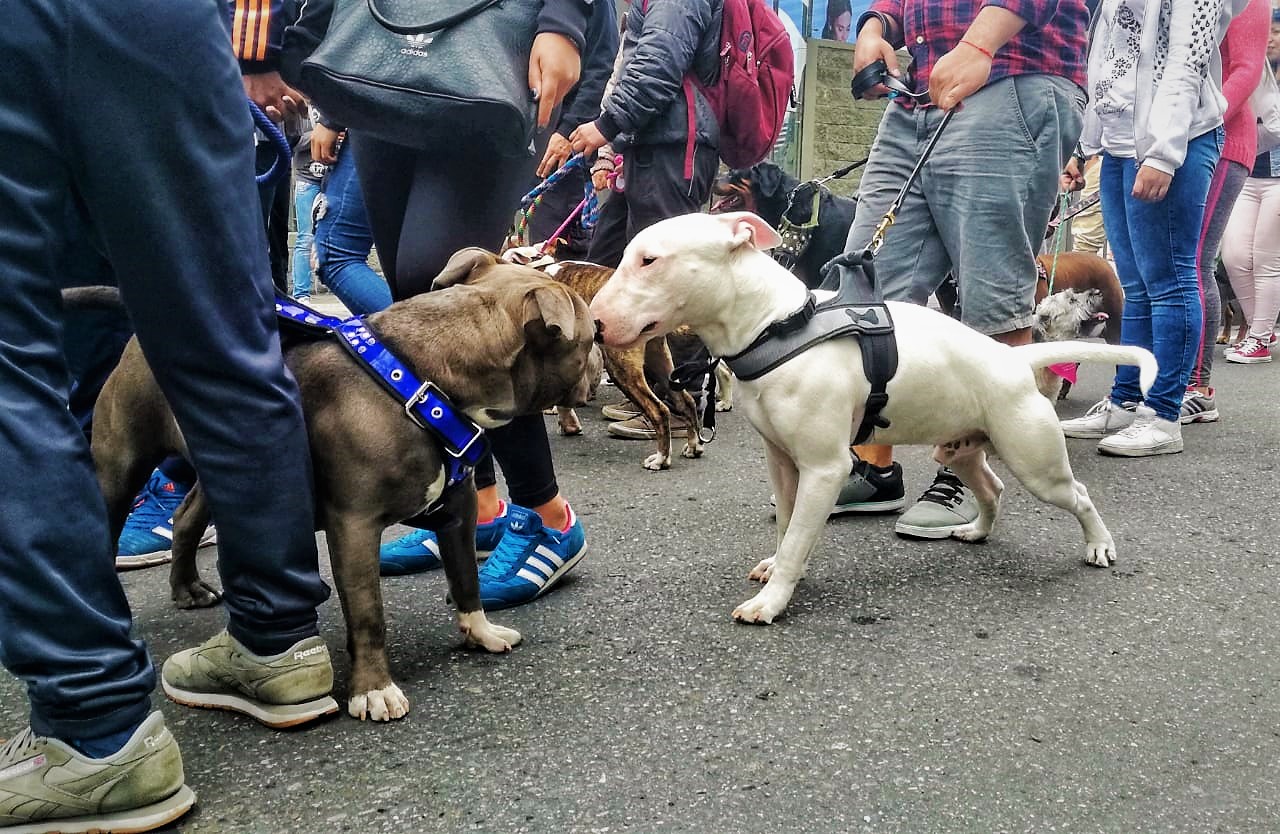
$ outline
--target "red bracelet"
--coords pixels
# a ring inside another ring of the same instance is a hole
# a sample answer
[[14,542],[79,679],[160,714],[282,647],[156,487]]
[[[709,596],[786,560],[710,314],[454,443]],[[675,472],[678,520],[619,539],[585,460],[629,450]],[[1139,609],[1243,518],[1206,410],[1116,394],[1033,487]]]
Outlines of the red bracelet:
[[961,39],[959,43],[967,45],[977,50],[987,57],[990,60],[994,60],[994,56],[992,52],[975,43],[966,39]]

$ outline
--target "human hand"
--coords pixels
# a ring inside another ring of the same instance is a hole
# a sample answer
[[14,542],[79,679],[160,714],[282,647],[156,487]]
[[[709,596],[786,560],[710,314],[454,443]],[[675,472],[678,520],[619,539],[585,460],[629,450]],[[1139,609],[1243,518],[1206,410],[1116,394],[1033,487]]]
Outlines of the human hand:
[[[853,58],[853,71],[855,75],[863,69],[878,60],[884,61],[890,75],[899,78],[901,74],[898,64],[898,58],[891,44],[883,38],[883,30],[880,21],[874,18],[868,20],[863,26],[855,43]],[[870,100],[881,98],[890,92],[884,85],[876,85],[865,92],[862,98]]]
[[604,191],[609,187],[608,178],[610,171],[604,169],[600,169],[592,172],[592,182],[593,188],[597,191]]
[[578,81],[581,68],[581,59],[576,46],[569,38],[557,33],[543,32],[535,37],[530,55],[528,79],[529,87],[538,103],[537,125],[539,129],[545,129],[550,121],[551,115]]
[[572,147],[568,140],[557,132],[551,136],[543,158],[536,173],[538,177],[545,178],[562,166],[573,153]]
[[313,130],[311,142],[311,154],[314,161],[328,165],[335,164],[337,160],[337,143],[341,133],[319,123],[315,123]]
[[579,126],[573,131],[569,138],[573,151],[582,153],[588,156],[604,146],[608,142],[593,121]]
[[1077,157],[1071,156],[1060,177],[1060,189],[1063,191],[1068,191],[1072,192],[1082,190],[1085,185],[1085,178],[1081,168],[1080,161]]
[[304,96],[285,83],[277,71],[242,75],[244,89],[249,99],[262,108],[269,118],[278,123],[282,121],[286,115],[299,115],[303,108]]
[[1144,164],[1139,169],[1135,178],[1132,194],[1135,198],[1147,202],[1159,202],[1166,196],[1173,176],[1151,166]]
[[990,76],[993,60],[984,50],[969,42],[963,41],[938,60],[930,72],[929,81],[930,100],[943,111],[955,109],[963,99],[985,87]]

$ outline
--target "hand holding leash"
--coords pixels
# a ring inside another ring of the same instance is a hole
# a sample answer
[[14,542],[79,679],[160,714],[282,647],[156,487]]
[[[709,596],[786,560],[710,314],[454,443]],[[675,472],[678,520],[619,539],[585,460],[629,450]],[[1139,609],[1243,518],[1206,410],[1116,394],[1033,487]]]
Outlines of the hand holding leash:
[[[884,74],[898,81],[901,75],[896,54],[891,44],[885,39],[880,19],[869,18],[860,30],[854,47],[853,68],[855,75],[853,92],[854,97],[872,100],[892,95],[891,87],[884,84]],[[870,83],[858,84],[859,77],[865,78]],[[879,65],[878,70],[868,70],[875,65]],[[865,70],[867,75],[861,76]]]
[[930,72],[929,83],[930,98],[939,108],[949,111],[959,106],[963,99],[985,87],[990,77],[993,55],[989,50],[971,41],[962,39],[956,47],[939,59]]

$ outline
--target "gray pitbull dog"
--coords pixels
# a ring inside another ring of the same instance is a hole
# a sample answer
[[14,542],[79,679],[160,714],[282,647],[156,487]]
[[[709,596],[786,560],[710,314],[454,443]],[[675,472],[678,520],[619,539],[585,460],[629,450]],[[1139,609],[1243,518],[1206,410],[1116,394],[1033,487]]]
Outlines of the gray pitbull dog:
[[[387,651],[378,557],[381,534],[388,525],[430,511],[425,524],[438,532],[445,574],[466,645],[504,653],[521,640],[519,632],[488,622],[480,603],[475,538],[477,511],[475,487],[471,478],[448,490],[440,442],[408,418],[403,407],[332,338],[287,345],[284,359],[298,381],[311,442],[318,528],[326,531],[333,571],[345,616],[352,667],[348,712],[355,717],[383,721],[404,717],[410,703],[392,679]],[[501,263],[493,253],[471,248],[455,254],[434,284],[441,290],[402,301],[368,317],[368,325],[419,379],[433,381],[459,410],[486,429],[556,404],[585,402],[587,390],[586,368],[594,331],[584,300],[533,269]],[[92,452],[109,513],[113,541],[117,540],[134,496],[154,466],[167,455],[187,453],[180,431],[135,339],[100,393],[95,413]],[[218,595],[198,577],[194,549],[210,516],[198,484],[175,516],[171,585],[179,605],[213,604]]]
[[[1156,375],[1155,357],[1143,349],[1068,341],[1008,347],[936,311],[915,304],[888,303],[897,329],[898,369],[887,385],[889,427],[875,430],[870,443],[935,445],[935,459],[950,466],[976,496],[981,510],[976,522],[952,534],[969,543],[984,540],[993,529],[1003,485],[986,462],[988,449],[995,452],[1033,495],[1076,515],[1085,536],[1085,561],[1105,568],[1115,557],[1115,545],[1083,485],[1073,478],[1063,435],[1052,405],[1037,389],[1034,369],[1060,362],[1093,361],[1139,365],[1143,392]],[[689,215],[663,221],[640,232],[627,247],[618,269],[590,305],[604,344],[624,347],[688,325],[716,356],[731,356],[745,350],[766,327],[803,307],[809,290],[763,251],[779,243],[778,233],[752,213]],[[756,596],[734,609],[736,620],[768,624],[786,608],[851,467],[849,442],[870,392],[856,339],[842,338],[820,343],[752,381],[740,381],[742,406],[750,423],[764,438],[769,475],[776,499],[778,542],[775,555],[761,561],[748,577],[768,584]]]

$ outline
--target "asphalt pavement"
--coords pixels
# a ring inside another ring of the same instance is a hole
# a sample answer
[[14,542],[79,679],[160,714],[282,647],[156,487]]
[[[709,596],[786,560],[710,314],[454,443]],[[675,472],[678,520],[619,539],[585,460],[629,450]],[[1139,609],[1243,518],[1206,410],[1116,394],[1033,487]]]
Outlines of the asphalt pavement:
[[[833,520],[785,616],[768,628],[735,624],[729,612],[755,592],[745,575],[775,544],[761,444],[739,413],[725,414],[705,457],[653,474],[640,466],[650,444],[609,438],[596,409],[584,409],[585,437],[552,437],[561,485],[585,523],[591,551],[560,588],[530,605],[492,615],[525,636],[512,654],[495,656],[462,649],[439,572],[384,580],[392,670],[413,705],[407,719],[381,726],[342,716],[302,731],[274,732],[233,714],[187,709],[155,697],[182,746],[188,779],[200,803],[174,830],[185,832],[584,832],[1233,832],[1280,832],[1280,651],[1277,647],[1280,367],[1219,364],[1215,371],[1222,421],[1185,427],[1185,453],[1137,461],[1101,457],[1091,441],[1069,440],[1071,459],[1116,539],[1120,561],[1109,570],[1084,566],[1082,537],[1073,517],[1033,500],[997,463],[1007,488],[1000,523],[984,545],[897,539],[889,516]],[[223,625],[224,612],[173,610],[162,568],[121,574],[142,636],[157,659],[203,640]],[[350,671],[337,596],[321,610],[321,629],[334,653],[340,702]],[[1059,413],[1075,417],[1107,392],[1110,370],[1091,366]],[[22,686],[0,672],[0,728],[13,732],[27,721]],[[927,487],[933,470],[926,448],[902,449],[911,496]],[[212,548],[200,556],[206,576],[216,576]],[[604,386],[601,403],[619,398]]]

